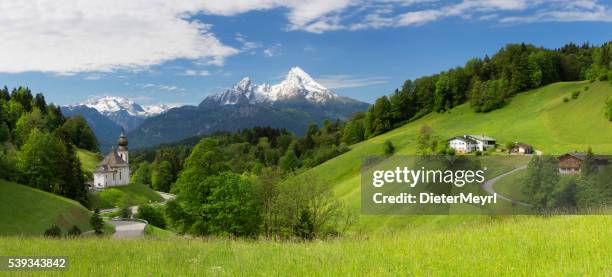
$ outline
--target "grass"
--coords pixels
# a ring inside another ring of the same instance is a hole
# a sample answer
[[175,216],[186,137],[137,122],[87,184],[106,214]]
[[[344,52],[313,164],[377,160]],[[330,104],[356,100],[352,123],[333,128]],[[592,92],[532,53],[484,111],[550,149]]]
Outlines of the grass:
[[[465,134],[483,134],[496,138],[500,145],[517,141],[533,145],[535,149],[540,150],[547,154],[559,154],[576,150],[585,150],[590,146],[597,154],[612,153],[612,124],[604,116],[604,103],[607,98],[612,96],[612,85],[608,82],[568,82],[553,84],[537,89],[518,94],[504,108],[486,113],[477,113],[467,104],[461,105],[445,113],[432,113],[420,119],[368,140],[351,146],[352,150],[326,162],[309,171],[333,186],[336,192],[356,214],[360,214],[360,168],[362,160],[367,156],[383,154],[383,143],[389,139],[396,148],[396,155],[410,155],[416,153],[416,143],[420,126],[430,125],[437,137],[444,138]],[[375,232],[389,230],[411,228],[447,228],[448,225],[467,224],[480,221],[479,217],[469,216],[360,216],[358,226],[354,229],[358,232]],[[562,101],[569,91],[581,90],[587,83],[591,89],[582,92],[579,98],[566,103]]]
[[521,170],[500,179],[493,185],[496,192],[511,199],[525,202],[529,199],[522,191],[522,185],[527,174],[527,170]]
[[176,234],[168,230],[162,229],[152,225],[148,224],[147,224],[144,231],[145,231],[145,237],[152,238],[167,238],[176,237]]
[[81,163],[82,170],[86,172],[93,173],[97,164],[102,160],[102,158],[99,154],[91,152],[86,150],[81,149],[77,149],[77,154]]
[[278,242],[262,240],[257,241],[220,239],[187,239],[183,238],[122,240],[96,239],[55,240],[42,238],[26,239],[17,237],[0,240],[1,255],[65,255],[71,258],[68,272],[49,272],[45,275],[100,276],[191,276],[195,275],[260,276],[331,276],[377,276],[381,275],[398,276],[460,276],[469,275],[492,276],[604,276],[612,274],[612,239],[612,217],[602,216],[561,216],[548,218],[522,216],[476,227],[456,226],[445,231],[427,232],[416,230],[378,236],[349,238],[320,242]]
[[78,226],[83,232],[92,229],[89,224],[90,212],[78,202],[49,193],[15,183],[0,180],[0,235],[42,235],[51,225],[56,224],[65,232],[74,225]]
[[90,200],[92,208],[98,208],[100,209],[117,207],[123,201],[129,202],[129,205],[136,205],[154,202],[160,202],[164,200],[158,193],[146,186],[139,184],[132,184],[125,186],[120,186],[108,188],[102,191],[90,194]]

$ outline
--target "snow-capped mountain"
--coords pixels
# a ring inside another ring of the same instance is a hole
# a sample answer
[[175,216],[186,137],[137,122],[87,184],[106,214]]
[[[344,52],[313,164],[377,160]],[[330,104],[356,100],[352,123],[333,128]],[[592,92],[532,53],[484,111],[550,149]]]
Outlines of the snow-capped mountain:
[[230,88],[217,94],[211,95],[205,98],[198,107],[186,106],[172,109],[157,116],[148,118],[137,128],[130,132],[130,143],[135,147],[142,147],[184,139],[189,137],[206,135],[221,131],[232,131],[259,126],[269,126],[279,128],[284,128],[302,136],[310,123],[321,123],[326,120],[346,119],[355,113],[365,111],[369,104],[360,101],[338,95],[318,83],[300,68],[294,67],[288,73],[283,81],[275,85],[261,84],[254,84],[251,79],[247,77],[242,79]]
[[95,109],[99,112],[106,115],[124,111],[133,116],[146,117],[157,115],[173,107],[165,104],[146,106],[142,106],[127,98],[112,96],[102,96],[104,97],[91,98],[87,102],[77,105],[83,105]]
[[212,95],[206,98],[204,102],[214,102],[223,105],[233,105],[241,103],[268,103],[273,104],[278,101],[297,100],[304,100],[313,103],[322,104],[334,100],[346,100],[347,98],[341,97],[317,82],[308,74],[299,67],[293,67],[287,74],[285,79],[278,84],[273,85],[265,84],[254,84],[249,77],[245,77],[237,83],[231,88],[217,94]]
[[165,105],[165,104],[145,106],[140,105],[127,98],[111,96],[104,96],[102,97],[92,98],[83,103],[62,107],[62,112],[67,116],[74,116],[78,115],[84,117],[96,135],[101,145],[102,149],[110,148],[115,142],[121,128],[130,131],[137,128],[147,119],[164,113],[177,106]]

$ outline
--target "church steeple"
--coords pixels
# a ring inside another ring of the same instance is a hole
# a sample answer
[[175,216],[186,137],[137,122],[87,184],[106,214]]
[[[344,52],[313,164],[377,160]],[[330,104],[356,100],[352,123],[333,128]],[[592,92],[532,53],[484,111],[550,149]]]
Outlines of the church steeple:
[[125,131],[122,127],[121,130],[120,136],[117,143],[118,144],[117,151],[117,152],[122,159],[127,163],[129,163],[128,154],[128,140],[125,134]]

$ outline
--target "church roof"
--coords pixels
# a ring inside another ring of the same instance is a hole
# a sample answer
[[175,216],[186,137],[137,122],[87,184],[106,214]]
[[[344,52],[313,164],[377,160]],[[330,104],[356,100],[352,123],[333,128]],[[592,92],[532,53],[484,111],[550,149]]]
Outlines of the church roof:
[[103,161],[98,164],[96,168],[96,172],[107,172],[114,171],[110,168],[115,167],[121,167],[128,166],[128,165],[119,155],[116,149],[114,147],[109,154],[105,157]]

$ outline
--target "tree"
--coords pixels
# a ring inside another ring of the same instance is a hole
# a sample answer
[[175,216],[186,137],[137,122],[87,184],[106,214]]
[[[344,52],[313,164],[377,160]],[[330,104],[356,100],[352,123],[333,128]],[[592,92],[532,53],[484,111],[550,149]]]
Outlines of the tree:
[[434,149],[433,141],[434,141],[433,135],[433,131],[431,127],[427,125],[422,125],[419,131],[419,135],[417,141],[417,153],[420,155],[428,155],[432,153],[433,153]]
[[21,146],[27,139],[30,133],[33,129],[37,129],[43,131],[48,131],[47,127],[47,123],[44,117],[39,109],[35,109],[30,113],[24,113],[19,119],[16,124],[16,127],[14,131],[14,141],[17,145]]
[[65,141],[73,144],[79,148],[87,150],[94,152],[98,152],[98,142],[96,137],[93,132],[89,127],[85,119],[81,116],[69,117],[56,131],[55,131],[60,138]]
[[383,145],[383,149],[384,155],[389,156],[393,155],[395,151],[395,148],[391,141],[387,140],[386,140]]
[[101,235],[103,232],[104,223],[101,217],[100,218],[100,213],[98,209],[95,209],[91,216],[90,220],[90,224],[92,227],[96,235]]
[[64,183],[62,173],[64,169],[64,158],[66,155],[66,150],[64,144],[56,137],[48,133],[43,133],[37,129],[33,129],[18,154],[18,162],[17,167],[22,177],[22,182],[36,188],[55,193],[61,194],[61,187]]
[[249,179],[234,173],[227,172],[216,176],[210,177],[207,181],[211,187],[211,192],[202,206],[202,210],[207,216],[208,234],[230,234],[236,236],[251,236],[257,234],[260,220],[260,211],[261,207],[260,203],[256,197],[254,183]]
[[548,157],[534,156],[529,163],[527,169],[527,174],[525,186],[523,189],[525,194],[529,196],[529,200],[536,208],[544,210],[555,207],[555,200],[553,195],[559,181],[558,160],[554,157]]
[[169,192],[173,181],[172,169],[172,165],[167,161],[163,161],[157,165],[153,171],[151,178],[151,182],[153,189],[164,192]]
[[133,183],[144,184],[142,185],[151,186],[152,184],[151,180],[152,170],[152,166],[149,162],[145,161],[145,162],[140,163],[137,170],[136,170],[132,176],[131,181]]
[[296,224],[294,227],[294,235],[298,237],[306,240],[310,240],[314,238],[315,233],[313,220],[309,210],[307,209],[303,209],[300,211],[300,215]]
[[587,177],[592,174],[596,172],[597,172],[597,166],[594,155],[591,148],[589,147],[586,154],[581,166],[581,173],[582,175]]
[[299,167],[299,160],[294,151],[293,148],[289,148],[280,160],[279,165],[281,169],[287,172],[292,171]]

